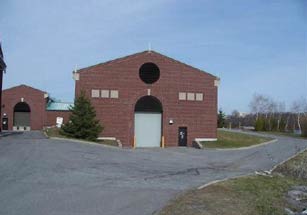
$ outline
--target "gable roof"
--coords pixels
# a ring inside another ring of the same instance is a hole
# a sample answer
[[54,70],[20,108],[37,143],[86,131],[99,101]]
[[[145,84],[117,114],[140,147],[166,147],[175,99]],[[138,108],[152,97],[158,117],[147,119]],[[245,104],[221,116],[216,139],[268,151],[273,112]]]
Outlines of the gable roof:
[[87,67],[77,70],[77,73],[84,72],[91,68],[98,66],[102,66],[114,63],[116,63],[132,59],[145,54],[155,54],[174,62],[181,64],[192,69],[209,75],[216,78],[216,79],[220,79],[218,77],[211,74],[205,71],[192,66],[182,62],[175,59],[162,54],[152,50],[150,51],[144,51],[129,55],[111,60]]
[[20,85],[11,87],[3,90],[4,91],[12,90],[13,89],[23,87],[28,88],[33,90],[38,91],[42,93],[47,93],[47,92],[37,89],[27,85],[23,84]]

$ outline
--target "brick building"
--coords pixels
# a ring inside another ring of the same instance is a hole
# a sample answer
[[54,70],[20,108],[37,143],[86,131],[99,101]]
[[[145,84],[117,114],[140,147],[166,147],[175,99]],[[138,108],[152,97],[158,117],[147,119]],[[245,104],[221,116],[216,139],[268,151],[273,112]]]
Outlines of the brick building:
[[104,129],[101,135],[105,138],[117,138],[125,147],[158,147],[165,144],[165,146],[179,146],[191,145],[194,140],[216,140],[217,134],[217,89],[219,80],[217,77],[210,74],[153,51],[146,51],[81,69],[74,72],[75,86],[75,95],[78,96],[83,90],[90,99],[96,110],[97,117],[103,125]]
[[40,130],[44,128],[42,127],[56,125],[58,120],[59,124],[63,120],[64,123],[68,121],[68,118],[70,113],[68,110],[70,103],[62,103],[55,100],[49,97],[48,93],[25,85],[18,86],[3,90],[2,95],[2,106],[1,110],[2,122],[2,130]]

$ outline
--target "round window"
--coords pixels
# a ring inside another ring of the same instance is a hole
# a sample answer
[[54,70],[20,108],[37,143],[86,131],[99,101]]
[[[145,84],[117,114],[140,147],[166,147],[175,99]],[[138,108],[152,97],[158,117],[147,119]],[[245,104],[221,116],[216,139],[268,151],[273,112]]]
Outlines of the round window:
[[160,71],[157,65],[149,62],[142,65],[139,70],[139,75],[141,80],[147,84],[151,84],[155,82],[159,79],[160,75]]

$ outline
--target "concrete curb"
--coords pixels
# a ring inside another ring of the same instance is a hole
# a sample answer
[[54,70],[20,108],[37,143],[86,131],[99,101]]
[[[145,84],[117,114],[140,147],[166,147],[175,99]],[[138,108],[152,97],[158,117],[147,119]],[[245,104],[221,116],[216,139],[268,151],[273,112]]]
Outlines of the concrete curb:
[[0,138],[9,136],[15,134],[22,133],[22,131],[4,131],[6,132],[1,132],[0,134]]
[[103,147],[111,148],[115,149],[119,149],[121,147],[114,146],[103,144],[101,144],[89,141],[83,140],[71,139],[67,138],[53,137],[47,137],[50,139],[54,140],[58,140],[67,141],[80,143],[100,146]]
[[44,132],[42,132],[44,136],[48,139],[50,139],[50,138],[47,134],[45,130],[42,131]]
[[274,139],[272,140],[258,144],[249,146],[247,147],[231,148],[209,148],[203,147],[204,150],[215,150],[224,151],[228,151],[243,150],[250,149],[263,146],[268,144],[273,143],[278,141],[278,139]]
[[[204,188],[217,183],[222,182],[233,179],[241,178],[243,177],[252,176],[256,174],[255,173],[251,173],[247,174],[238,176],[230,177],[218,180],[215,180],[207,183],[196,188],[199,190],[203,189]],[[304,149],[300,151],[292,156],[281,162],[273,166],[274,167],[270,169],[269,172],[273,172],[277,167],[283,164],[292,159],[298,155],[306,151],[307,151],[307,149]]]
[[298,152],[292,156],[281,162],[273,166],[274,167],[270,170],[268,171],[272,172],[279,166],[283,164],[292,159],[298,155],[306,151],[307,151],[307,148],[306,148],[304,149],[303,149]]
[[237,176],[229,177],[222,179],[215,180],[207,183],[198,187],[197,186],[197,190],[200,190],[211,185],[218,184],[216,183],[222,182],[233,179],[241,178],[243,177],[255,175],[254,173],[250,173],[246,174]]
[[192,147],[198,149],[203,149],[203,145],[199,142],[201,141],[197,141],[195,139],[192,143]]

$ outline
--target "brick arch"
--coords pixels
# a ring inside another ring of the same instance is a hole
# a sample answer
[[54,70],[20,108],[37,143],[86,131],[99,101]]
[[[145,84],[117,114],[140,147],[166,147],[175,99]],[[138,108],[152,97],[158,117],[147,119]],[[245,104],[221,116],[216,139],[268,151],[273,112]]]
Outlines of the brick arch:
[[144,96],[142,97],[136,102],[134,111],[137,112],[158,112],[162,113],[163,111],[163,107],[161,102],[157,97],[151,96],[147,95],[149,96]]

